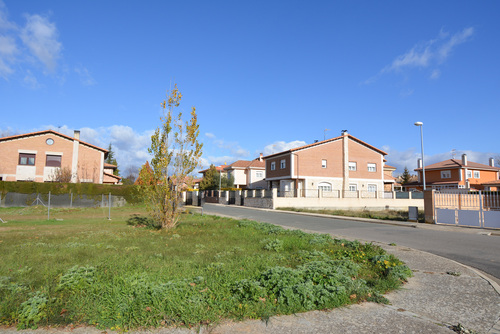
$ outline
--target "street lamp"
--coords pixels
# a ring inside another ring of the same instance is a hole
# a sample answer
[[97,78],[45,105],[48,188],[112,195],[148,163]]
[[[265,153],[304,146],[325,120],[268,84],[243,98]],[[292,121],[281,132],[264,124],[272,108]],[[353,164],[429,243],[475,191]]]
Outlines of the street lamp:
[[424,153],[423,136],[423,123],[421,122],[415,122],[414,125],[420,127],[421,141],[421,146],[422,162],[422,166],[423,184],[423,188],[424,192],[426,190],[425,173]]

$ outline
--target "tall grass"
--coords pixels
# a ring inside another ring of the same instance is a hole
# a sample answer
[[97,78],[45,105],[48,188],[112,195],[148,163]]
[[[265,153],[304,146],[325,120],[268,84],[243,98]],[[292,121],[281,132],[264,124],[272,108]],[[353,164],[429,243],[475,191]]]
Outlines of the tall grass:
[[327,235],[309,234],[299,231],[290,231],[268,224],[189,214],[184,215],[180,226],[173,230],[165,231],[135,226],[139,220],[130,219],[144,212],[140,207],[114,209],[112,221],[103,218],[98,209],[76,209],[56,212],[59,220],[15,220],[15,211],[0,211],[1,214],[9,216],[9,222],[0,226],[0,322],[22,328],[73,323],[91,324],[101,328],[122,329],[176,325],[192,326],[213,324],[225,319],[265,318],[277,314],[287,314],[309,310],[329,308],[365,300],[383,301],[382,293],[399,286],[411,273],[403,263],[374,245],[334,239]]

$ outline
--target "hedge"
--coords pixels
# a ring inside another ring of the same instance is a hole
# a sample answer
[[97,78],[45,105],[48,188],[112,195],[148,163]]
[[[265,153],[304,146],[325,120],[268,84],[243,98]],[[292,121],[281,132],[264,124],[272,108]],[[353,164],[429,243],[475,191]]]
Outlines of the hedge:
[[139,194],[139,187],[134,185],[115,185],[86,183],[52,183],[30,182],[22,182],[0,181],[0,192],[3,197],[6,193],[13,192],[11,193],[34,194],[38,193],[42,194],[46,194],[50,193],[55,195],[72,193],[76,195],[86,195],[90,197],[110,193],[115,196],[123,196],[128,203],[137,203],[141,202]]

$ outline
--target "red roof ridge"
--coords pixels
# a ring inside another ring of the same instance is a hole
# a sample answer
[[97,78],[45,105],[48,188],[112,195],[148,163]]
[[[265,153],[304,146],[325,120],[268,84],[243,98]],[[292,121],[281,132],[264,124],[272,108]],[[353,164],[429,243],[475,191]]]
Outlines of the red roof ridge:
[[[325,144],[329,142],[332,142],[343,138],[343,136],[339,136],[337,137],[331,138],[326,140],[320,141],[310,144],[305,145],[300,147],[294,148],[284,151],[276,153],[274,153],[265,157],[266,158],[287,153],[295,152],[296,151],[306,149],[315,146]],[[387,155],[388,153],[377,148],[347,133],[347,137],[380,153],[383,155]]]
[[48,133],[52,133],[55,135],[57,135],[72,141],[75,140],[84,145],[95,148],[96,149],[105,152],[110,152],[107,150],[99,147],[83,141],[79,139],[74,138],[53,130],[49,129],[50,130],[45,130],[34,132],[24,134],[16,135],[5,137],[0,138],[0,141],[11,140],[20,139],[18,138],[33,136],[40,135]]

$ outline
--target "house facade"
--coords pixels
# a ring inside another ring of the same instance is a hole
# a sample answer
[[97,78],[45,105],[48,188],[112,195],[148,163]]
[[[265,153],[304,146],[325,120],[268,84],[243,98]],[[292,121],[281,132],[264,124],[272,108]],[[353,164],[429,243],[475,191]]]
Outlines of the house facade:
[[103,183],[106,184],[120,184],[122,179],[120,176],[114,175],[114,173],[117,168],[117,166],[112,164],[106,163],[104,163],[103,179]]
[[75,130],[73,138],[51,130],[37,132],[0,138],[0,181],[23,181],[46,182],[58,181],[62,173],[71,182],[105,183],[104,161],[108,151],[80,140],[80,132]]
[[[494,159],[490,157],[488,165],[468,161],[467,155],[463,154],[461,160],[457,159],[451,159],[425,166],[425,176],[426,188],[439,190],[444,189],[461,189],[484,190],[496,190],[500,177],[500,168],[494,166]],[[418,164],[419,167],[415,170],[418,174],[418,182],[408,184],[404,187],[409,190],[423,190],[423,170],[420,158]]]
[[395,191],[396,187],[400,190],[400,184],[397,182],[396,177],[393,176],[393,173],[396,169],[397,168],[386,164],[385,163],[383,168],[384,172],[384,191]]
[[338,190],[347,192],[360,191],[375,192],[384,190],[384,157],[387,153],[364,142],[344,131],[341,136],[264,157],[266,168],[266,180],[269,188],[278,188],[280,192],[308,190],[320,190],[327,192]]
[[265,164],[262,153],[259,158],[249,161],[243,160],[239,160],[225,167],[224,169],[227,173],[229,177],[234,175],[234,187],[241,189],[265,189],[268,183],[264,180],[266,175]]

